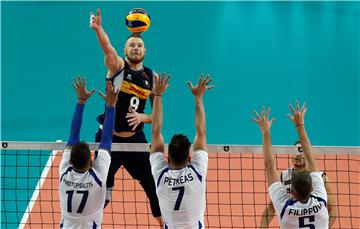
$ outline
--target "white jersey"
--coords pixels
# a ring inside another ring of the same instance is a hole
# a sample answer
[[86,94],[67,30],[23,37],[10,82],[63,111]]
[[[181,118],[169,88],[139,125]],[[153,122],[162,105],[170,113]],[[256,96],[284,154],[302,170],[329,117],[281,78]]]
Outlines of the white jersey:
[[277,214],[280,224],[280,228],[287,229],[299,228],[322,229],[327,229],[329,217],[327,207],[327,195],[322,177],[321,176],[320,172],[311,172],[310,175],[312,179],[312,184],[313,190],[307,203],[302,203],[298,201],[291,199],[288,195],[283,185],[279,181],[272,184],[269,188],[269,194]]
[[[291,169],[283,170],[280,175],[280,179],[287,192],[290,198],[291,196],[291,175],[294,170],[296,170],[293,168],[289,168]],[[326,174],[325,172],[319,171],[320,174],[323,179]]]
[[69,162],[71,150],[69,149],[65,149],[60,166],[60,185],[59,183],[60,200],[62,219],[61,218],[60,228],[75,228],[79,229],[86,228],[101,228],[101,224],[103,219],[103,209],[105,200],[106,188],[106,180],[111,160],[109,153],[105,150],[99,149],[97,157],[93,160],[93,165],[87,172],[76,172]]
[[150,161],[152,169],[152,173],[156,184],[156,190],[163,219],[165,223],[165,228],[174,229],[187,229],[204,228],[204,214],[206,203],[206,179],[208,163],[208,155],[206,151],[202,150],[198,150],[194,152],[194,156],[191,161],[186,167],[177,170],[169,168],[168,164],[164,159],[164,154],[160,152],[153,153],[150,157]]

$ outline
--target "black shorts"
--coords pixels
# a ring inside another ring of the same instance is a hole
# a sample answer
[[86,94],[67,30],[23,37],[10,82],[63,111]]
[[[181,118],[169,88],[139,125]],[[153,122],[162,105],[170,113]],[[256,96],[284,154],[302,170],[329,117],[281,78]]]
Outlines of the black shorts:
[[[125,168],[134,179],[138,180],[146,193],[149,199],[153,215],[156,217],[161,216],[160,209],[156,192],[155,184],[154,179],[151,172],[151,167],[149,159],[150,155],[149,152],[141,152],[119,151],[111,151],[111,162],[107,179],[107,188],[111,188],[114,187],[115,178],[115,174],[121,166],[124,166]],[[113,135],[113,143],[147,143],[145,135],[143,131],[141,131],[128,138],[123,138]],[[102,130],[100,128],[96,134],[95,142],[100,142]]]

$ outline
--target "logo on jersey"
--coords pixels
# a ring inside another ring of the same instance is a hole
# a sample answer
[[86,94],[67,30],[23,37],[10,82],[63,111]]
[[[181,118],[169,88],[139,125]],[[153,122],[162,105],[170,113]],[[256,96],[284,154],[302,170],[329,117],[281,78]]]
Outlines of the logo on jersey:
[[121,91],[125,93],[134,95],[141,99],[145,99],[145,100],[150,96],[151,92],[151,90],[145,89],[138,86],[134,84],[127,81],[123,81],[121,89]]
[[129,73],[126,77],[127,80],[132,80],[132,77]]

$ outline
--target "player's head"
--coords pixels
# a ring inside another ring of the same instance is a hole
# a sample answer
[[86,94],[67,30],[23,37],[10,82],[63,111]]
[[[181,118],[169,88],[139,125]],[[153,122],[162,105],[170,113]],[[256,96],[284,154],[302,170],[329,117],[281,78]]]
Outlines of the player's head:
[[300,201],[306,201],[309,197],[313,189],[312,188],[312,179],[308,171],[298,171],[296,170],[292,172],[291,177],[291,193],[294,198]]
[[169,144],[168,149],[169,163],[170,163],[176,166],[180,166],[184,165],[189,161],[190,149],[191,144],[189,140],[186,135],[180,134],[175,134],[172,138]]
[[133,64],[138,64],[142,62],[145,56],[146,51],[144,42],[142,38],[140,33],[134,33],[130,35],[126,41],[124,49],[124,55],[126,56],[127,60],[131,62]]
[[301,170],[305,169],[306,165],[306,161],[304,156],[303,154],[303,150],[300,141],[298,141],[293,145],[297,146],[298,153],[293,156],[292,159],[293,167],[297,170]]
[[80,142],[76,144],[75,144],[71,149],[70,163],[72,164],[75,170],[84,171],[88,170],[90,168],[91,164],[91,153],[89,147],[89,145],[85,142]]

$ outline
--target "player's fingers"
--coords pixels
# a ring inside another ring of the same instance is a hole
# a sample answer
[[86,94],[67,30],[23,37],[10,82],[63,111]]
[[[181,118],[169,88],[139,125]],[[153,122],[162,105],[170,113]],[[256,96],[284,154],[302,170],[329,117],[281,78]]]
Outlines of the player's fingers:
[[293,121],[294,120],[293,116],[288,113],[287,112],[287,117],[288,115],[289,119]]
[[171,75],[169,74],[166,79],[165,82],[165,84],[168,84],[169,79],[170,81]]
[[190,87],[191,91],[193,89],[193,85],[191,81],[189,81],[187,82],[189,87]]
[[270,113],[271,109],[269,106],[268,109],[266,113],[267,118],[268,117]]
[[291,105],[293,104],[289,104],[289,106],[293,114],[295,114],[295,111],[293,106]]
[[99,7],[97,10],[97,15],[100,19],[101,16],[101,12]]
[[89,97],[93,95],[96,91],[96,89],[92,89],[89,93]]
[[261,119],[257,111],[255,110],[253,111],[256,116],[258,119],[259,121]]
[[265,115],[265,106],[262,106],[261,115],[263,118]]
[[305,115],[307,110],[306,106],[302,111],[303,115]]
[[133,132],[137,127],[139,124],[140,123],[136,123],[132,129]]
[[106,95],[100,91],[98,93],[105,101]]
[[212,86],[206,86],[206,90],[209,90],[215,87],[215,85],[210,85]]
[[204,75],[203,73],[202,73],[199,78],[198,84],[199,86],[202,82],[202,79]]
[[72,83],[73,88],[76,90],[77,88],[78,87],[74,84],[76,83]]
[[252,117],[251,116],[251,120],[255,122],[256,123],[258,123],[258,120]]
[[304,102],[301,108],[302,113],[306,108],[306,103]]
[[299,102],[300,101],[296,100],[296,111],[299,111]]

